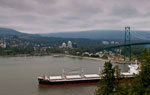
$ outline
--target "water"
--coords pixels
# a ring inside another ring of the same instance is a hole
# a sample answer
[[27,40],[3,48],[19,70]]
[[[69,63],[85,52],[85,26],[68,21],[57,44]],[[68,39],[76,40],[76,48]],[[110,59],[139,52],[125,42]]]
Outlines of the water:
[[[42,75],[61,75],[62,73],[62,69],[66,69],[67,70],[72,69],[72,70],[83,67],[85,71],[85,73],[98,73],[98,71],[99,67],[103,68],[104,61],[100,61],[85,59],[77,58],[63,57],[59,57],[45,56],[43,57],[0,57],[0,95],[94,95],[95,89],[96,89],[96,85],[90,85],[76,86],[56,87],[42,87],[38,86],[38,84],[37,77]],[[123,70],[121,71],[126,71],[128,70],[127,65],[119,64],[119,67]]]

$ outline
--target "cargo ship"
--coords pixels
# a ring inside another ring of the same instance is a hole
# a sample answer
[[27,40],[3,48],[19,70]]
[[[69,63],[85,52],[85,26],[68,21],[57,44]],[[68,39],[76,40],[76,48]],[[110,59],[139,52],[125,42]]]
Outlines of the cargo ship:
[[[77,85],[85,85],[92,84],[96,84],[102,79],[102,75],[100,74],[83,74],[69,75],[65,75],[63,70],[63,75],[61,76],[46,76],[38,77],[38,81],[40,86],[62,86]],[[129,70],[128,72],[123,72],[120,74],[124,77],[122,78],[132,78],[134,77],[133,74],[138,74],[140,70],[139,71],[139,66],[136,64],[133,65],[133,64],[129,65],[128,64]]]

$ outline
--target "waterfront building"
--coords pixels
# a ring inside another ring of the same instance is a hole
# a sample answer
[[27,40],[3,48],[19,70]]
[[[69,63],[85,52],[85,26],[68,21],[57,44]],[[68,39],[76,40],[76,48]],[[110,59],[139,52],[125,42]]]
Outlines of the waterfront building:
[[103,57],[104,55],[104,53],[102,52],[97,52],[96,55],[100,56],[98,57]]

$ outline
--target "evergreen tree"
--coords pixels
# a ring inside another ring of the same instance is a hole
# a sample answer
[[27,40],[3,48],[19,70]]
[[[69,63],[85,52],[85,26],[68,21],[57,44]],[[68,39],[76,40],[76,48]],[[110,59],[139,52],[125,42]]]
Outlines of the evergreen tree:
[[120,80],[124,77],[120,75],[122,74],[121,73],[118,65],[116,65],[115,68],[115,85],[113,95],[128,95],[128,90],[129,86],[128,83],[121,83]]
[[142,54],[142,61],[141,59],[142,62],[141,71],[138,76],[137,74],[135,77],[135,78],[131,84],[131,88],[129,90],[129,95],[150,95],[150,56],[148,56],[148,52],[147,49],[144,49],[143,53]]
[[128,83],[122,84],[121,85],[120,81],[122,77],[120,71],[119,66],[117,65],[113,68],[111,63],[109,62],[105,62],[104,66],[104,70],[102,72],[102,81],[100,81],[100,83],[98,85],[98,90],[96,90],[96,95],[128,95],[128,91],[129,87]]
[[115,68],[115,89],[114,93],[117,95],[120,95],[121,91],[121,87],[120,82],[121,77],[120,70],[118,65],[116,65]]
[[102,82],[101,80],[98,86],[98,90],[96,90],[96,95],[113,95],[113,93],[115,85],[115,75],[114,77],[115,69],[111,66],[113,65],[109,62],[105,62],[104,66],[104,70],[102,72]]

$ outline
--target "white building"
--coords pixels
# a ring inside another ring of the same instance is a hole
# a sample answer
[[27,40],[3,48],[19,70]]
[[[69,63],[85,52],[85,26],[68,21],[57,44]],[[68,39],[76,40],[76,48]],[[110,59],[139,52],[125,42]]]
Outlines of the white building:
[[0,47],[5,48],[6,48],[6,43],[2,43],[1,42]]
[[96,55],[100,56],[98,57],[103,57],[104,55],[104,53],[102,52],[97,52]]
[[67,47],[66,43],[63,42],[62,44],[62,48],[66,48]]
[[110,43],[107,41],[102,41],[102,44],[108,45]]
[[119,44],[119,42],[115,42],[115,44]]
[[68,45],[67,46],[68,48],[72,48],[72,42],[70,41],[68,41]]
[[81,55],[86,56],[84,55],[90,56],[90,53],[89,52],[85,52]]
[[115,44],[115,42],[113,41],[110,42],[111,44]]

